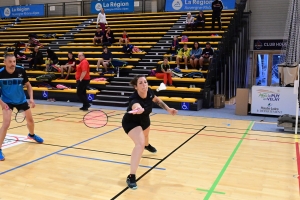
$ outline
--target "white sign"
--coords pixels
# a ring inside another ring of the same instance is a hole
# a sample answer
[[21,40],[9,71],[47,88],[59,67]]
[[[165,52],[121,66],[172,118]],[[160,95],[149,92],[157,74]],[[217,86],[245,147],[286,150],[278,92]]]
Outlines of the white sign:
[[50,6],[50,11],[55,11],[55,6]]
[[134,7],[139,7],[139,1],[134,1]]
[[10,148],[11,147],[22,144],[26,141],[30,141],[27,136],[22,135],[10,134],[8,133],[6,136],[2,145],[2,149]]
[[253,86],[252,89],[252,96],[251,113],[255,114],[274,115],[281,115],[285,114],[296,115],[296,109],[297,95],[294,94],[294,88],[292,87],[279,87],[257,86]]

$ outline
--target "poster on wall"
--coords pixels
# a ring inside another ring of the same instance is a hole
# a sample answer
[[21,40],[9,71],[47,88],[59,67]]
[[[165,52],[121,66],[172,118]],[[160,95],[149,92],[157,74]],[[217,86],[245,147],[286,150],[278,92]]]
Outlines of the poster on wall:
[[278,87],[258,86],[253,86],[252,89],[252,97],[251,112],[252,114],[275,115],[277,116],[285,114],[295,115],[296,113],[296,108],[297,96],[294,92],[294,88],[292,87]]
[[34,5],[18,6],[14,6],[0,7],[0,14],[1,18],[7,18],[26,17],[41,17],[45,16],[44,8],[44,4],[32,4]]
[[[165,11],[169,12],[173,12],[190,11],[211,10],[212,10],[212,2],[215,0],[166,0],[165,7]],[[235,6],[236,0],[222,0],[223,6],[224,6],[223,10],[235,9]]]
[[91,4],[91,11],[90,9],[91,14],[97,14],[100,12],[101,8],[104,8],[106,14],[107,13],[118,13],[122,12],[127,13],[134,12],[134,0],[123,0],[119,1],[111,0],[100,0],[96,1],[92,1]]

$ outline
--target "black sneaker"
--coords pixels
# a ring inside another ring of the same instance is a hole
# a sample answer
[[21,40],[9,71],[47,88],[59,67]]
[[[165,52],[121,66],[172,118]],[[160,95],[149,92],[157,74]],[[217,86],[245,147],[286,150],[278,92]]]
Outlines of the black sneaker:
[[131,175],[128,175],[126,182],[129,188],[134,190],[137,189],[136,178],[134,174],[129,174]]
[[152,153],[156,153],[157,152],[156,148],[155,148],[149,144],[148,146],[145,146],[145,149]]

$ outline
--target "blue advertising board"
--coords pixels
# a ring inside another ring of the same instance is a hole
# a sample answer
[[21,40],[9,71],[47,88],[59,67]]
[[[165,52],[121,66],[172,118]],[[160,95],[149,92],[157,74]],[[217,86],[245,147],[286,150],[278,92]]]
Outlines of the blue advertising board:
[[[215,0],[166,0],[165,9],[165,11],[171,12],[178,11],[176,12],[187,11],[191,11],[208,10],[212,10],[212,6],[211,8],[212,2]],[[235,9],[235,6],[236,0],[222,0],[222,1],[224,8],[222,9],[226,10],[231,9]]]
[[134,0],[100,0],[96,1],[92,1],[91,4],[91,11],[90,9],[91,14],[98,14],[102,7],[105,11],[105,13],[111,13],[130,12],[134,12]]
[[8,18],[25,17],[40,17],[45,16],[44,8],[44,4],[33,4],[33,5],[15,6],[0,7],[0,14],[1,18]]

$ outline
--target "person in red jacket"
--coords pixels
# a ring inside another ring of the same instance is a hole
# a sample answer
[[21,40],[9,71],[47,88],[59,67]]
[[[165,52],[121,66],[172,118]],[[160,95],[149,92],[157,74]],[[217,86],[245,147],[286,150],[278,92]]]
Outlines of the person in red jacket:
[[75,76],[77,84],[77,92],[76,92],[78,97],[83,104],[83,105],[80,109],[80,110],[87,111],[90,106],[91,106],[88,101],[87,99],[87,95],[86,91],[88,86],[90,82],[90,69],[89,62],[87,61],[83,52],[79,52],[78,54],[78,58],[80,61],[80,63],[77,67]]
[[122,37],[119,39],[119,43],[121,47],[122,43],[125,43],[126,47],[128,45],[129,41],[129,37],[125,30],[124,29]]

